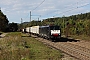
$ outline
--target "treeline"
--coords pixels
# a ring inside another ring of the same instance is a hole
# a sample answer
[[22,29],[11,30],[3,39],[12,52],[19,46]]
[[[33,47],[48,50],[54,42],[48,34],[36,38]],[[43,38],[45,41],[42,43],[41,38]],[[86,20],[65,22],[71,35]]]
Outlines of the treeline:
[[83,13],[76,15],[74,15],[67,17],[64,16],[60,18],[55,18],[58,20],[55,20],[55,24],[61,26],[63,34],[70,35],[89,35],[90,37],[90,11],[89,13],[81,14]]
[[8,20],[6,16],[6,15],[3,14],[1,10],[0,11],[0,31],[5,31],[5,30],[7,27],[9,21]]
[[90,12],[88,13],[86,13],[82,14],[82,13],[77,15],[73,15],[68,17],[62,16],[64,17],[58,17],[45,19],[42,21],[38,21],[34,20],[31,22],[26,24],[22,24],[19,26],[23,25],[22,29],[24,27],[38,25],[51,25],[49,24],[55,25],[59,25],[62,31],[62,34],[71,35],[89,35],[90,37]]
[[6,14],[5,16],[1,10],[0,11],[0,31],[5,32],[17,31],[18,29],[18,24],[16,23],[9,23],[8,18],[7,19]]
[[43,20],[44,24],[46,21],[46,25],[48,22],[50,24],[59,25],[61,27],[62,31],[63,34],[68,35],[89,35],[90,37],[90,12],[88,13],[86,13],[82,14],[82,13],[77,15],[73,15],[68,17],[63,16],[63,17],[49,18],[45,20]]
[[82,14],[82,13],[77,15],[73,15],[68,17],[64,16],[62,17],[48,18],[41,21],[38,21],[34,20],[30,22],[20,24],[14,23],[9,23],[8,18],[7,19],[6,14],[5,16],[1,10],[0,11],[0,31],[16,31],[29,26],[33,26],[40,25],[40,26],[43,25],[56,25],[60,26],[62,34],[69,35],[86,35],[90,36],[90,12]]

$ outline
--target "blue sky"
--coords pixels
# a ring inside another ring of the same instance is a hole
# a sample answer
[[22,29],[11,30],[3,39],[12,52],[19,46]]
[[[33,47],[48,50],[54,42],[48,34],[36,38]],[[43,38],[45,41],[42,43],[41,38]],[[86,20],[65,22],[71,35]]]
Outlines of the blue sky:
[[83,13],[90,12],[90,1],[88,0],[1,0],[0,5],[2,11],[7,17],[9,21],[10,22],[21,23],[21,17],[23,20],[23,22],[29,22],[30,20],[29,16],[30,16],[29,12],[30,14],[30,10],[31,12],[33,16],[32,15],[32,20],[38,20],[38,17],[41,21],[43,19],[57,17],[67,16]]

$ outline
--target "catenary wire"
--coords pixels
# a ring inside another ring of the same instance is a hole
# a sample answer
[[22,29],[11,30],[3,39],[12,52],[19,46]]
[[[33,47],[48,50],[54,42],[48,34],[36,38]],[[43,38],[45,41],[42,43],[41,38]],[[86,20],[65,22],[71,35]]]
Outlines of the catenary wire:
[[42,2],[32,10],[30,11],[34,11],[35,10],[46,1],[44,0]]
[[[33,11],[37,9],[37,8],[45,2],[45,0],[43,0],[40,4],[30,11]],[[28,14],[25,19],[30,15]]]
[[[87,4],[82,6],[79,6],[75,8],[69,10],[59,13],[60,14],[69,12],[77,9],[85,6],[89,5],[90,3]],[[57,14],[53,16],[59,15]]]

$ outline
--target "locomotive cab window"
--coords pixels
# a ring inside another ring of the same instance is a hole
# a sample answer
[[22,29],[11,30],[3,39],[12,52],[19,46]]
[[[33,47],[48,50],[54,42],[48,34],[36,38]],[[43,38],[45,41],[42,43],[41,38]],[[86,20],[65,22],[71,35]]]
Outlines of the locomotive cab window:
[[61,28],[58,26],[50,26],[50,30],[59,30]]

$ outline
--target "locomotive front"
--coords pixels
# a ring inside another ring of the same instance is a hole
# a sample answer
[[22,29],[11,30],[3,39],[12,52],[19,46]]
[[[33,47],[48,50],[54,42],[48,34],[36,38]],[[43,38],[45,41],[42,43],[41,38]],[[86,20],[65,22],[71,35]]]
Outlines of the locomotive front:
[[50,32],[51,38],[56,38],[54,39],[59,38],[61,37],[61,30],[59,26],[50,26]]

